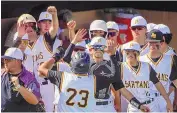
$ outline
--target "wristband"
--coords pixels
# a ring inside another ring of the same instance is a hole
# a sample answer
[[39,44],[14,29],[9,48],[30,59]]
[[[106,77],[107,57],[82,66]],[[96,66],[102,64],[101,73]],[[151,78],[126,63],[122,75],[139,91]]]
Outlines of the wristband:
[[130,101],[131,104],[138,109],[140,109],[141,104],[142,105],[134,96]]

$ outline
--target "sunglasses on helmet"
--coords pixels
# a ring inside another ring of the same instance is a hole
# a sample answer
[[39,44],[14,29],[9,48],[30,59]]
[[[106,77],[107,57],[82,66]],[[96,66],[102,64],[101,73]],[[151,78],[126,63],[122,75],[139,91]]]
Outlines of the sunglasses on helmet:
[[104,51],[104,50],[106,47],[107,46],[99,45],[93,45],[91,48],[95,50],[99,50]]

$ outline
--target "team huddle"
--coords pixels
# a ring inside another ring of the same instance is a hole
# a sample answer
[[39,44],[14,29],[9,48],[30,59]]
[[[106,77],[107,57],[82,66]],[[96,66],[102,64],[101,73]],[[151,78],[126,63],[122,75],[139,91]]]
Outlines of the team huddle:
[[[107,23],[103,20],[95,20],[91,23],[88,33],[90,38],[86,38],[87,30],[85,29],[80,29],[75,33],[76,23],[72,18],[62,23],[57,16],[57,9],[53,6],[49,6],[47,11],[40,14],[38,22],[37,23],[32,15],[24,14],[18,19],[18,30],[14,37],[14,47],[8,49],[3,57],[6,70],[8,67],[7,59],[12,58],[14,53],[10,51],[15,48],[23,54],[22,65],[33,74],[40,87],[40,97],[38,98],[38,103],[44,103],[44,108],[46,112],[162,112],[173,111],[173,104],[176,100],[177,74],[177,57],[175,51],[168,45],[172,39],[172,35],[168,26],[161,24],[147,24],[146,20],[141,16],[132,17],[130,30],[132,31],[133,40],[122,45],[118,44],[117,39],[119,32],[119,25],[113,21],[108,21]],[[62,31],[61,26],[65,23],[69,31],[70,45],[66,48],[63,47],[64,44],[58,36]],[[20,85],[15,85],[16,88],[20,91]],[[34,29],[39,28],[39,33]],[[37,97],[33,91],[31,92]]]

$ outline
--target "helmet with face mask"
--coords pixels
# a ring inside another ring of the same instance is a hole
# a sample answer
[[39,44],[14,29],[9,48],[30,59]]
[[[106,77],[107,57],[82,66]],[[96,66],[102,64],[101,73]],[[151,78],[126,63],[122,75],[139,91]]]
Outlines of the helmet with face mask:
[[106,38],[107,38],[108,31],[106,23],[104,20],[94,20],[90,25],[89,34],[89,36],[92,40],[93,37],[92,32],[96,30],[104,31],[104,33],[103,37]]

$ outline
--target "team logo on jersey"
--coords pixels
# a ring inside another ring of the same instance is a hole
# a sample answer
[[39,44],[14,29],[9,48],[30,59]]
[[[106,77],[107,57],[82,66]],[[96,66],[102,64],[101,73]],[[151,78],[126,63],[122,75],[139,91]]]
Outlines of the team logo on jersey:
[[105,89],[99,90],[99,94],[98,98],[105,98],[106,94],[106,92],[107,88],[103,88]]
[[124,84],[126,88],[149,88],[149,81],[124,81]]
[[151,36],[152,38],[156,38],[156,34],[154,33],[152,33]]
[[111,77],[115,75],[107,73],[106,73],[102,70],[100,74],[103,76],[110,78]]
[[167,74],[159,73],[158,72],[157,77],[160,81],[168,81],[169,78]]

